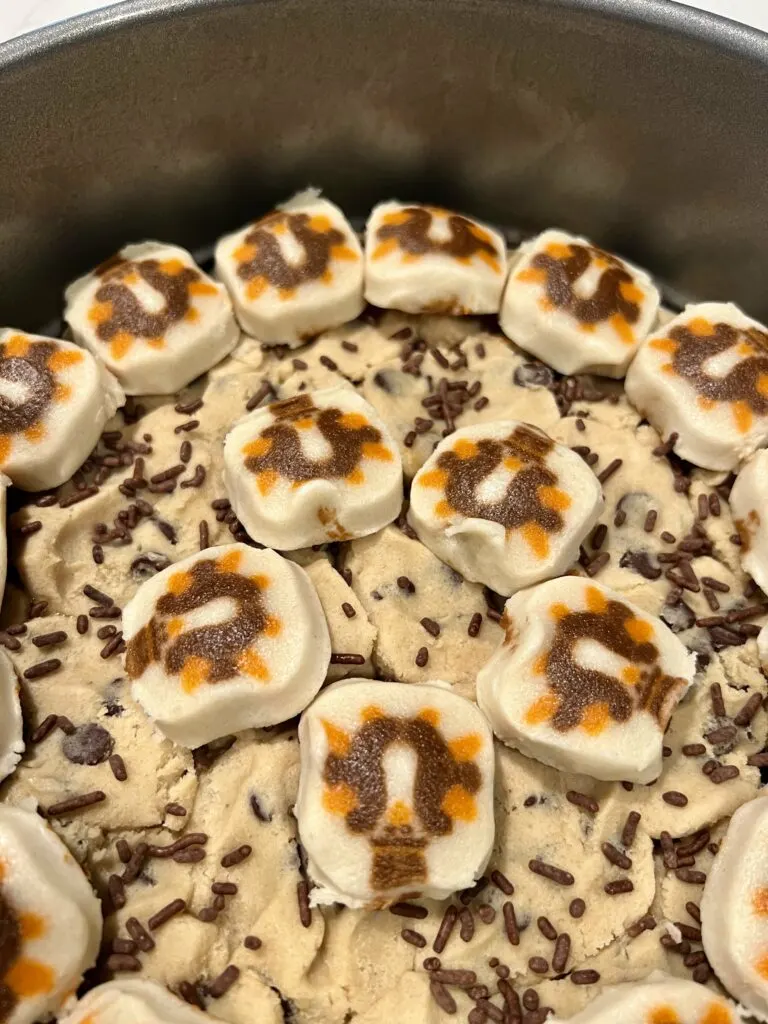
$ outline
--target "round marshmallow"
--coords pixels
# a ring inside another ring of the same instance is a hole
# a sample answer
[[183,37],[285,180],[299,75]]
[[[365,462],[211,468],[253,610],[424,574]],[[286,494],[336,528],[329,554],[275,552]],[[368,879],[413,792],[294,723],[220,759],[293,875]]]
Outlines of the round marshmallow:
[[115,380],[91,354],[69,342],[32,335],[4,328],[0,333],[0,469],[20,488],[33,491],[57,486],[71,477],[95,447],[105,423],[124,402],[123,392]]
[[163,986],[152,980],[137,978],[122,978],[98,986],[85,994],[65,1017],[60,1018],[60,1024],[148,1024],[204,1024],[211,1019],[199,1010],[180,999]]
[[[741,1024],[742,1018],[734,1006],[711,989],[695,982],[655,972],[645,980],[625,983],[608,988],[581,1011],[567,1019],[567,1024]],[[551,1018],[551,1024],[558,1024],[557,1018]]]
[[741,469],[731,490],[729,500],[735,524],[742,542],[739,550],[742,565],[764,592],[768,593],[768,450],[763,449],[755,453]]
[[101,907],[81,869],[63,844],[40,817],[27,811],[0,805],[0,1001],[4,1024],[29,1024],[55,1012],[78,986],[84,972],[95,963],[102,931]]
[[538,428],[514,420],[470,426],[456,431],[442,442],[414,478],[410,496],[409,520],[423,544],[470,581],[482,583],[507,596],[522,588],[565,572],[578,557],[579,546],[600,517],[604,503],[600,484],[590,467],[572,450],[556,443]]
[[308,857],[309,872],[315,883],[311,899],[318,904],[339,902],[351,907],[382,908],[408,893],[440,899],[473,884],[487,865],[494,841],[493,779],[494,773],[493,739],[488,723],[474,704],[452,692],[447,683],[407,684],[350,679],[329,686],[303,714],[299,729],[301,776],[296,808],[300,837]]
[[237,344],[240,334],[225,288],[203,273],[186,249],[153,241],[126,246],[115,256],[67,288],[65,317],[77,342],[92,351],[115,374],[127,394],[172,394],[221,361]]
[[20,704],[18,683],[12,662],[4,652],[0,652],[0,781],[10,775],[16,767],[24,751],[22,710]]
[[726,836],[708,873],[701,904],[702,938],[707,957],[723,985],[752,1013],[763,1020],[768,1020],[768,796],[761,795],[741,806],[732,816]]
[[639,345],[653,325],[659,309],[660,296],[650,277],[643,271],[614,255],[601,250],[584,238],[551,229],[523,244],[515,255],[503,298],[499,324],[507,336],[561,373],[569,374],[589,372],[613,378],[623,377]]
[[210,548],[174,564],[143,583],[123,612],[126,669],[136,698],[166,736],[178,744],[191,748],[248,728],[268,726],[290,719],[310,703],[325,679],[331,652],[329,633],[318,595],[303,569],[269,550],[257,550],[241,543]]
[[503,237],[491,228],[454,212],[431,206],[390,201],[380,204],[373,209],[366,227],[366,252],[365,297],[373,305],[413,313],[437,313],[460,315],[498,313],[506,274],[506,249]]
[[732,303],[705,303],[689,306],[643,344],[627,375],[625,388],[628,399],[663,437],[674,441],[673,449],[677,455],[701,467],[716,470],[731,470],[756,449],[768,442],[768,334],[765,327],[745,315]]
[[292,550],[329,541],[357,538],[376,532],[398,517],[403,498],[402,467],[399,449],[375,410],[350,388],[339,386],[300,395],[257,410],[237,424],[226,437],[224,448],[224,479],[230,501],[245,529],[255,541],[280,550]]
[[363,310],[363,256],[356,234],[340,209],[310,189],[294,197],[263,218],[220,240],[216,248],[216,273],[229,290],[242,329],[266,345],[299,346],[321,332],[355,319]]
[[506,638],[477,676],[477,699],[498,737],[514,749],[562,771],[582,773],[603,780],[625,780],[648,784],[661,771],[663,735],[675,705],[691,684],[695,673],[695,655],[689,652],[663,622],[599,583],[579,577],[562,577],[518,593],[507,601],[502,621]]

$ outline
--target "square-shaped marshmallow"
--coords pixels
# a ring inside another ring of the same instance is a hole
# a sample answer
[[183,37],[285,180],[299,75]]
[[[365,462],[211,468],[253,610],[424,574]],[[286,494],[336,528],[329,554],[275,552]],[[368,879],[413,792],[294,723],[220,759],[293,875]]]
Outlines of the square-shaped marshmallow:
[[237,344],[240,334],[225,288],[203,273],[185,249],[156,242],[125,246],[117,255],[70,285],[66,292],[65,317],[77,342],[92,351],[118,378],[127,394],[172,394],[222,360]]
[[657,971],[644,980],[628,982],[607,988],[581,1011],[568,1019],[567,1024],[742,1024],[742,1017],[731,1003],[709,987],[683,978],[673,977]]
[[356,318],[364,308],[362,251],[355,232],[339,208],[313,191],[307,191],[296,196],[263,218],[220,240],[216,248],[216,272],[228,289],[243,330],[266,345],[286,344],[296,348],[321,332]]
[[674,450],[678,456],[706,469],[731,470],[755,450],[768,442],[768,331],[764,326],[748,317],[735,305],[728,303],[704,303],[688,306],[684,312],[670,321],[643,344],[628,373],[625,386],[627,398],[664,438],[674,438]]
[[176,743],[192,748],[242,729],[272,725],[293,717],[309,703],[325,680],[331,652],[327,623],[317,594],[305,571],[272,551],[236,544],[207,549],[169,567],[143,583],[123,612],[127,675],[133,682],[133,695],[162,731]]
[[495,830],[493,800],[494,751],[491,730],[476,705],[457,695],[444,683],[406,685],[358,679],[339,682],[325,689],[302,716],[299,730],[301,773],[296,809],[301,840],[309,859],[309,872],[317,886],[311,891],[314,903],[340,902],[351,907],[383,907],[407,893],[440,899],[471,885],[483,871],[492,850]]
[[33,491],[57,486],[71,477],[95,447],[105,423],[124,402],[124,394],[116,381],[90,353],[71,343],[6,329],[0,331],[0,469],[20,488]]
[[292,550],[332,540],[346,540],[376,532],[396,518],[402,505],[402,464],[397,446],[375,410],[350,388],[340,386],[299,395],[257,410],[234,427],[226,437],[224,448],[224,473],[227,492],[236,513],[249,535],[261,544],[281,550]]
[[143,1024],[205,1024],[209,1017],[196,1007],[182,1000],[163,985],[147,978],[118,977],[117,979],[97,986],[85,993],[67,1015],[60,1019],[60,1024],[127,1024],[139,1021]]
[[694,679],[695,658],[661,620],[647,613],[604,586],[580,577],[561,577],[520,592],[507,601],[502,621],[506,638],[477,676],[477,699],[499,739],[529,756],[563,771],[583,773],[604,780],[627,780],[648,784],[661,771],[663,734],[675,705]]
[[623,377],[639,345],[653,325],[659,309],[660,295],[648,274],[614,255],[600,249],[581,237],[550,229],[523,244],[515,255],[501,306],[500,325],[505,334],[523,349],[532,353],[559,372],[567,374],[590,372],[613,378]]
[[536,427],[513,420],[471,426],[458,430],[441,442],[413,480],[410,497],[409,521],[426,547],[472,582],[479,582],[504,595],[565,572],[578,557],[579,546],[598,520],[604,504],[601,486],[591,468],[572,450],[555,442]]
[[412,313],[440,313],[454,315],[498,313],[506,272],[506,249],[503,237],[491,228],[454,212],[431,206],[391,201],[375,206],[366,226],[366,262],[365,295],[367,300],[377,306]]

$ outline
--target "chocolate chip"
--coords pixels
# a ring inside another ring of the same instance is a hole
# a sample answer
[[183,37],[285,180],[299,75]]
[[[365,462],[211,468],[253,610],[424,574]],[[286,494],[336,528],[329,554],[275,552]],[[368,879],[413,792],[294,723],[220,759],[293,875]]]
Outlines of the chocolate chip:
[[113,739],[109,732],[101,726],[95,723],[89,723],[75,729],[74,733],[63,738],[62,745],[62,751],[65,757],[72,763],[84,765],[97,765],[107,760],[113,749],[114,745]]
[[554,385],[554,375],[551,369],[542,363],[534,362],[528,362],[516,367],[513,376],[514,383],[519,386],[530,389],[537,389],[541,388],[548,389]]
[[170,559],[165,555],[161,553],[152,551],[147,551],[135,557],[131,563],[131,575],[138,581],[145,581],[165,569],[172,564]]

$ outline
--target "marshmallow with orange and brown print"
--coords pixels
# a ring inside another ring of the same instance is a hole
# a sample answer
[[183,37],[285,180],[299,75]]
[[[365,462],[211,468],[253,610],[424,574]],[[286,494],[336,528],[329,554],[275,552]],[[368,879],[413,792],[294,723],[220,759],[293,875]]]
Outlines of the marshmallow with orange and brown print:
[[556,443],[537,427],[511,420],[477,425],[460,429],[441,442],[413,480],[408,518],[420,539],[432,552],[471,581],[479,582],[504,595],[566,572],[578,557],[580,545],[600,517],[604,502],[600,483],[590,467],[571,449]]
[[754,451],[768,442],[768,329],[748,317],[735,305],[728,303],[703,303],[688,306],[683,313],[672,319],[642,345],[628,373],[625,384],[627,398],[670,445],[678,456],[706,469],[731,470]]
[[355,319],[363,311],[363,259],[361,247],[356,234],[340,209],[312,189],[295,196],[261,219],[219,240],[215,251],[217,275],[228,289],[242,329],[265,345],[285,345],[297,347],[324,331]]
[[742,1024],[743,1019],[735,1006],[709,987],[683,978],[674,977],[657,971],[643,980],[628,982],[607,988],[581,1011],[564,1021],[557,1018],[549,1018],[551,1024]]
[[226,289],[203,272],[186,249],[154,241],[128,246],[67,288],[65,317],[76,341],[94,353],[117,378],[128,395],[172,394],[225,358],[239,342],[240,333]]
[[182,746],[192,748],[244,729],[274,725],[295,716],[313,699],[325,679],[331,652],[328,627],[317,593],[303,569],[270,550],[257,550],[242,543],[209,548],[174,564],[143,583],[123,612],[126,672],[132,681],[132,694],[165,735]]
[[67,1015],[60,1019],[60,1024],[160,1024],[204,1024],[211,1019],[195,1007],[184,1001],[156,981],[144,978],[120,978],[100,985],[90,990],[78,1001]]
[[315,884],[310,897],[315,904],[338,902],[350,907],[382,908],[408,894],[441,899],[472,885],[488,863],[494,840],[493,778],[494,774],[493,738],[488,723],[475,704],[455,694],[445,682],[406,685],[353,678],[328,686],[303,714],[299,729],[301,771],[296,810],[301,841],[307,854],[309,873]]
[[126,400],[117,382],[90,353],[69,342],[28,334],[12,329],[2,329],[0,333],[0,472],[7,475],[15,486],[31,491],[56,487],[71,477],[95,447],[105,423]]
[[660,296],[650,277],[642,270],[596,247],[586,239],[553,228],[523,244],[514,256],[501,307],[500,325],[507,337],[561,373],[569,374],[589,372],[612,378],[623,378],[639,346],[654,324],[659,310]]
[[432,206],[391,201],[375,206],[366,225],[366,247],[365,298],[372,304],[409,313],[438,313],[454,315],[498,314],[507,270],[505,241],[498,232],[485,225],[454,212]]
[[726,836],[708,873],[701,905],[702,940],[707,957],[722,984],[749,1012],[762,1020],[768,1020],[768,796],[762,794],[741,806],[732,816]]
[[377,412],[350,387],[339,386],[298,395],[259,409],[238,423],[227,435],[224,446],[224,477],[229,500],[251,539],[278,550],[293,550],[312,545],[361,537],[376,532],[397,518],[403,497],[402,465],[398,447]]
[[0,652],[0,781],[9,776],[15,769],[25,749],[23,737],[23,722],[19,691],[19,685],[12,662],[4,652]]
[[663,735],[675,705],[693,682],[695,658],[663,622],[606,587],[586,578],[567,576],[522,591],[507,600],[502,621],[505,639],[477,676],[477,699],[499,739],[526,755],[563,771],[582,773],[601,780],[624,780],[648,784],[661,771]]
[[768,593],[768,450],[762,449],[754,454],[741,468],[730,492],[729,501],[734,521],[741,539],[740,555],[742,568],[749,573],[764,592]]
[[94,965],[99,948],[102,928],[101,906],[82,870],[62,842],[38,815],[26,810],[0,805],[0,936],[0,1014],[5,1024],[31,1024],[53,1014],[78,988],[84,972]]

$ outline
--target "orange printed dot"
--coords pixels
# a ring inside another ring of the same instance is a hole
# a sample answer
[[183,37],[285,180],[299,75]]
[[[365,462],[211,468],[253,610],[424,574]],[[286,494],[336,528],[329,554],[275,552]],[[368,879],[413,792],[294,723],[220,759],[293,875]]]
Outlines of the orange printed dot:
[[157,350],[161,349],[165,347],[165,339],[162,337],[156,337],[147,339],[147,345],[152,348]]
[[332,283],[333,279],[333,275],[330,269],[326,268],[322,273],[320,277],[320,281],[324,284],[328,284]]
[[4,354],[5,358],[24,358],[28,353],[31,346],[30,340],[25,336],[21,334],[14,334],[4,344]]
[[327,233],[332,230],[332,224],[327,215],[317,214],[311,217],[308,223],[308,227],[315,233]]
[[635,617],[625,621],[624,626],[625,629],[635,643],[641,644],[650,642],[654,635],[654,630],[653,626],[649,621]]
[[133,344],[134,339],[131,335],[125,332],[120,332],[114,336],[110,342],[110,356],[116,360],[122,359],[129,351]]
[[202,657],[193,655],[188,657],[185,661],[180,673],[181,684],[184,691],[189,694],[194,693],[203,683],[207,682],[211,666],[209,660]]
[[550,616],[557,621],[571,614],[571,610],[564,602],[556,602],[551,605],[549,609]]
[[559,705],[559,701],[556,695],[552,693],[545,693],[530,705],[525,714],[525,723],[531,725],[537,725],[542,724],[550,720],[557,711]]
[[751,409],[748,403],[744,401],[737,401],[732,404],[732,412],[737,429],[741,433],[746,433],[752,425],[753,421],[753,417]]
[[733,1024],[733,1017],[730,1010],[724,1004],[712,1002],[706,1011],[698,1024]]
[[579,329],[584,333],[594,333],[596,330],[596,324],[592,323],[579,323]]
[[4,881],[6,876],[6,865],[4,861],[0,860],[0,882]]
[[590,735],[595,736],[603,732],[610,720],[610,712],[609,707],[605,702],[600,702],[586,708],[582,716],[581,724],[581,728]]
[[268,616],[266,622],[264,631],[266,636],[273,638],[279,635],[282,630],[282,624],[280,619],[275,616]]
[[710,411],[716,407],[717,403],[714,399],[704,396],[698,396],[697,401],[698,406],[703,410]]
[[670,338],[654,338],[649,343],[649,347],[655,350],[671,354],[675,353],[679,346],[678,342]]
[[330,813],[340,815],[347,815],[358,806],[358,800],[355,791],[346,783],[342,782],[334,785],[326,785],[323,790],[322,801],[324,809]]
[[530,522],[523,525],[521,529],[521,533],[524,540],[537,558],[542,559],[546,558],[549,554],[550,546],[549,537],[546,531],[538,523]]
[[764,374],[760,374],[758,378],[756,387],[759,394],[764,397],[768,397],[768,375]]
[[622,669],[621,675],[622,679],[627,685],[636,686],[640,680],[641,673],[639,668],[635,666],[627,666]]
[[476,254],[480,260],[488,265],[494,273],[501,273],[501,265],[498,259],[487,252],[483,250],[479,250]]
[[757,916],[768,917],[768,886],[762,886],[755,890],[752,897],[752,905],[753,911]]
[[338,424],[345,429],[352,430],[359,430],[368,425],[368,420],[364,415],[358,412],[346,412],[339,417]]
[[571,244],[554,241],[546,245],[546,253],[557,260],[565,260],[571,257],[572,253],[572,249]]
[[14,962],[5,975],[4,982],[19,998],[29,998],[51,992],[54,986],[55,976],[53,969],[48,965],[32,959],[22,957]]
[[268,285],[267,281],[264,277],[258,276],[248,282],[245,288],[246,296],[249,300],[257,300],[265,291]]
[[372,254],[372,260],[379,260],[393,253],[398,248],[397,241],[392,237],[377,245]]
[[54,373],[58,373],[82,362],[85,357],[83,352],[61,349],[51,354],[47,361],[47,367]]
[[633,281],[621,281],[619,284],[619,290],[623,298],[627,301],[637,304],[641,303],[644,297],[643,291]]
[[360,717],[363,722],[368,722],[383,718],[385,714],[382,708],[377,705],[367,705],[361,710]]
[[45,438],[46,434],[45,426],[41,423],[37,422],[24,431],[24,436],[26,440],[33,444],[39,443]]
[[273,444],[272,439],[259,437],[250,442],[243,447],[242,452],[246,457],[261,457],[268,453]]
[[270,677],[269,672],[265,663],[258,653],[252,650],[248,650],[241,653],[237,660],[238,667],[242,673],[262,682],[267,682]]
[[[400,210],[387,213],[382,218],[382,225],[399,226],[408,222],[410,216],[407,210]],[[429,212],[438,213],[442,212],[435,208]]]
[[443,489],[448,479],[448,475],[444,470],[438,469],[434,469],[425,472],[419,476],[419,485],[428,488]]
[[437,518],[447,518],[451,516],[454,510],[448,501],[444,500],[440,500],[434,507],[434,513]]
[[217,295],[219,290],[214,284],[203,281],[194,281],[189,286],[189,294],[195,296],[210,296]]
[[326,736],[330,752],[336,756],[343,757],[348,753],[351,745],[351,737],[346,731],[338,727],[328,720],[322,719],[322,723]]
[[522,467],[522,462],[516,456],[508,456],[503,459],[503,464],[505,468],[512,472],[518,471]]
[[453,819],[468,822],[474,821],[477,816],[476,804],[473,796],[462,785],[455,785],[450,787],[444,796],[441,805],[443,812]]
[[351,485],[360,485],[365,482],[365,474],[358,466],[349,473],[345,479],[346,482]]
[[21,935],[24,940],[35,940],[43,937],[46,933],[46,922],[44,917],[38,914],[31,912],[19,914],[19,922]]
[[332,260],[347,261],[356,261],[358,258],[357,253],[350,247],[344,244],[331,246],[330,257]]
[[632,344],[635,339],[634,331],[624,316],[620,314],[614,314],[610,319],[610,324],[623,343],[628,344]]
[[474,760],[477,756],[482,748],[482,739],[477,733],[471,733],[452,740],[447,744],[455,760],[459,762],[466,762]]
[[675,376],[676,372],[674,365],[671,363],[664,363],[660,368],[662,373],[666,375]]
[[289,288],[278,288],[278,294],[281,301],[288,301],[294,298],[296,294],[297,288]]
[[697,317],[690,320],[686,325],[687,330],[691,333],[698,336],[707,336],[712,334],[714,329],[712,323],[704,318],[700,317]]
[[10,435],[4,435],[0,434],[0,466],[6,463],[10,455],[12,448],[12,443]]
[[554,304],[548,297],[544,296],[538,299],[538,303],[539,307],[545,312],[552,312],[555,308]]
[[553,510],[562,511],[569,509],[572,503],[570,496],[558,487],[543,485],[537,488],[538,497],[542,505]]
[[420,710],[417,717],[418,717],[427,722],[434,727],[438,726],[440,719],[440,712],[435,708],[427,707]]
[[765,954],[755,962],[754,966],[756,971],[763,979],[768,980],[768,954]]
[[311,429],[314,425],[314,421],[311,416],[307,416],[294,421],[294,426],[299,430],[307,430]]
[[547,276],[545,270],[531,267],[528,267],[519,271],[515,276],[515,280],[525,283],[543,284],[546,280]]
[[70,385],[61,383],[57,383],[55,387],[53,395],[53,400],[58,403],[63,403],[69,400],[72,395],[72,389]]
[[255,245],[247,243],[243,243],[236,248],[233,252],[233,258],[239,263],[247,263],[253,261],[257,254],[257,248]]
[[183,593],[191,586],[192,578],[188,572],[182,571],[172,573],[168,581],[168,589],[171,594],[178,595]]
[[184,262],[177,258],[171,258],[160,263],[160,268],[163,273],[170,276],[176,276],[182,273],[186,268]]
[[455,444],[452,450],[457,457],[462,460],[469,460],[476,456],[477,452],[477,445],[473,441],[466,439],[460,439]]
[[607,601],[604,595],[597,587],[590,586],[585,589],[585,598],[588,610],[593,613],[598,614],[604,614],[607,608]]
[[237,550],[233,550],[219,557],[216,561],[216,569],[220,572],[234,573],[238,572],[242,561],[242,556],[241,552]]
[[261,494],[266,497],[274,487],[278,479],[278,473],[274,470],[269,469],[257,474],[256,479],[257,486]]
[[273,222],[271,226],[272,233],[276,235],[282,235],[286,233],[287,229],[287,224],[284,217]]
[[405,802],[401,800],[396,800],[392,806],[388,809],[386,816],[387,823],[392,826],[399,828],[410,825],[412,821],[412,814],[411,810]]
[[184,620],[180,617],[173,617],[166,625],[166,631],[169,638],[174,638],[182,632],[184,625]]
[[379,442],[365,442],[362,446],[362,457],[376,461],[391,462],[393,459],[392,451],[383,444]]
[[546,673],[548,661],[548,656],[546,653],[542,653],[533,660],[532,667],[533,674],[538,676],[545,675]]
[[736,351],[739,356],[746,357],[756,356],[757,352],[756,349],[749,343],[743,341],[736,346]]
[[668,1005],[661,1005],[650,1010],[647,1018],[648,1024],[681,1024],[680,1019],[674,1008]]
[[271,578],[264,574],[255,574],[250,577],[252,583],[262,590],[267,589],[271,584]]
[[93,304],[88,313],[88,318],[91,323],[97,326],[111,319],[113,315],[113,306],[111,302],[101,302]]

